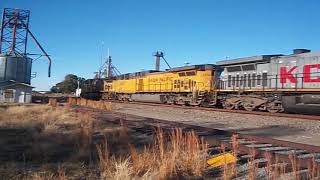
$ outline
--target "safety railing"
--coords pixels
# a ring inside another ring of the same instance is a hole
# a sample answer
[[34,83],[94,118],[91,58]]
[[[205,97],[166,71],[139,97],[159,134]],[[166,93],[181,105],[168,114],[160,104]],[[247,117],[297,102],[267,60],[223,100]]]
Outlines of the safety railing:
[[276,89],[274,90],[281,89],[289,89],[320,88],[320,72],[316,72],[312,73],[304,73],[275,75],[268,75],[265,77],[261,76],[261,78],[242,79],[244,78],[237,79],[233,76],[230,80],[230,78],[220,79],[218,89],[223,90],[257,90]]

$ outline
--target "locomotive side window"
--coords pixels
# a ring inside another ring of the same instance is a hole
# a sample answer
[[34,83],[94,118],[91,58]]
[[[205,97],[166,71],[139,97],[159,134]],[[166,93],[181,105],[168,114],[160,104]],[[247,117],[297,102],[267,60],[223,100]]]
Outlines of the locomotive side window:
[[251,71],[256,69],[254,64],[250,64],[248,65],[243,65],[242,67],[243,71]]
[[236,87],[239,87],[239,75],[236,75]]
[[227,71],[230,72],[234,72],[241,71],[241,67],[239,66],[235,66],[231,67],[227,67]]
[[262,76],[262,84],[263,86],[267,86],[267,73],[263,73]]
[[182,72],[177,74],[181,77],[186,76],[185,72]]
[[228,83],[228,87],[231,87],[231,75],[228,75],[228,81],[227,79]]
[[257,75],[257,85],[261,85],[261,75]]
[[196,72],[194,71],[193,71],[186,72],[186,75],[189,76],[195,76],[196,74]]
[[255,87],[256,85],[256,74],[252,74],[252,87]]

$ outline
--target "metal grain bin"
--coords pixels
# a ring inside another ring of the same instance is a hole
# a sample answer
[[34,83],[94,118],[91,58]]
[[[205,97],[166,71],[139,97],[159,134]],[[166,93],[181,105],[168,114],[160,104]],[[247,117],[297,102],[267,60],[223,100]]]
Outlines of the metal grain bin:
[[0,54],[0,81],[7,81],[12,80],[23,83],[30,84],[31,80],[32,59],[25,57],[14,56],[8,55],[4,55]]

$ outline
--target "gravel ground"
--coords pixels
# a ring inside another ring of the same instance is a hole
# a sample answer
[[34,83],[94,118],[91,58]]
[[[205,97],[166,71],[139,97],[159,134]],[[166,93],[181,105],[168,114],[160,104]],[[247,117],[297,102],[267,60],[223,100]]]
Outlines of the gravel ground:
[[226,130],[234,130],[240,133],[271,137],[277,139],[320,146],[320,121],[305,120],[280,117],[272,117],[255,115],[231,113],[223,112],[195,110],[189,109],[183,109],[171,107],[163,107],[143,105],[115,103],[115,108],[113,109],[117,112],[131,114],[146,117],[174,121],[178,121],[191,124]]

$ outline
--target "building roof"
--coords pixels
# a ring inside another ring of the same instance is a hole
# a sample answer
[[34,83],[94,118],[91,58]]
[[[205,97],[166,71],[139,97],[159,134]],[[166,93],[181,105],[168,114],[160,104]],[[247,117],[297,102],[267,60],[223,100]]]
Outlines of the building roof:
[[10,81],[1,81],[0,84],[0,88],[9,87],[19,85],[28,87],[33,88],[35,88],[29,84],[18,82],[17,82],[13,80],[8,80]]

